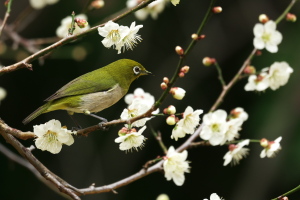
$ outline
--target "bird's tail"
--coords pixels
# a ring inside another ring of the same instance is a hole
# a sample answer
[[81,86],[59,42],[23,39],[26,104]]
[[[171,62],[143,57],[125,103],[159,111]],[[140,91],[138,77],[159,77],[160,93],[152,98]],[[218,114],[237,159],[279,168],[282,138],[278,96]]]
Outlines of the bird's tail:
[[25,124],[29,123],[31,121],[40,115],[47,112],[48,107],[49,109],[50,103],[51,102],[48,102],[37,109],[23,120],[22,123]]

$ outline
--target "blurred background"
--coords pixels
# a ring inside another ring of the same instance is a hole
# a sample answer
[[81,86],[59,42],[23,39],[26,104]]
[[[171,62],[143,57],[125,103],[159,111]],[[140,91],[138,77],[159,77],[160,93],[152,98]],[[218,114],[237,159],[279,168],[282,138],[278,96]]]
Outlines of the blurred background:
[[[264,137],[272,141],[282,135],[282,149],[276,157],[271,159],[261,159],[259,155],[262,149],[257,143],[250,144],[250,155],[238,165],[223,167],[223,157],[228,150],[226,146],[192,148],[187,151],[192,173],[186,174],[186,181],[180,188],[171,181],[166,181],[163,173],[155,173],[116,190],[118,194],[109,193],[81,196],[83,200],[139,199],[152,200],[162,193],[168,194],[171,200],[184,199],[198,199],[209,198],[210,194],[215,192],[226,200],[271,199],[296,187],[300,182],[300,122],[300,76],[299,65],[300,61],[299,22],[291,23],[284,20],[278,25],[278,29],[283,35],[283,40],[279,47],[278,53],[272,54],[263,49],[262,56],[255,57],[252,63],[258,70],[268,66],[277,61],[287,61],[294,70],[288,84],[275,91],[270,90],[260,93],[244,91],[246,79],[238,82],[226,97],[220,108],[228,112],[235,107],[243,107],[250,116],[244,124],[240,139],[260,139]],[[151,94],[157,99],[162,92],[160,85],[164,76],[171,77],[179,59],[174,50],[175,46],[180,45],[185,49],[191,40],[191,34],[196,32],[211,0],[183,0],[175,7],[170,3],[155,21],[150,17],[143,21],[138,20],[133,14],[117,23],[129,26],[133,20],[144,27],[138,32],[144,40],[133,49],[119,55],[115,49],[106,49],[101,42],[102,38],[96,31],[79,40],[63,46],[33,63],[33,71],[22,69],[0,76],[0,86],[6,89],[8,95],[0,104],[0,116],[9,126],[25,131],[33,131],[32,126],[46,122],[52,119],[57,119],[70,128],[75,125],[65,111],[57,111],[42,115],[26,126],[22,124],[22,120],[42,104],[44,100],[69,81],[85,73],[106,65],[118,59],[127,58],[140,62],[155,75],[140,78],[132,84],[129,93],[140,87]],[[178,112],[183,112],[188,105],[196,109],[202,109],[207,112],[221,92],[221,85],[218,80],[216,69],[202,66],[202,58],[208,56],[216,58],[222,68],[225,81],[229,81],[241,66],[253,48],[253,28],[260,14],[264,13],[275,20],[291,2],[287,0],[254,0],[250,1],[232,0],[230,1],[217,1],[215,5],[223,7],[223,12],[212,17],[202,33],[206,35],[205,40],[200,40],[184,62],[190,66],[190,71],[185,77],[176,81],[176,86],[184,88],[187,92],[185,99],[178,101],[169,96],[163,104],[161,110],[169,105],[175,105]],[[136,172],[149,160],[164,154],[148,128],[144,133],[148,139],[145,146],[142,150],[126,153],[119,150],[119,144],[113,142],[122,126],[118,125],[105,132],[98,131],[92,133],[87,137],[76,137],[73,146],[63,146],[62,151],[56,155],[38,150],[32,152],[45,166],[77,188],[87,188],[93,183],[97,186],[113,183]],[[55,32],[62,19],[73,11],[77,14],[82,13],[88,1],[78,0],[65,0],[38,10],[32,9],[28,1],[14,1],[8,23],[16,25],[17,34],[23,38],[22,42],[30,46],[29,39],[55,37]],[[51,190],[41,182],[27,169],[15,163],[0,153],[0,199],[60,200],[64,198]],[[0,39],[0,65],[8,66],[32,54],[22,44],[15,41],[4,31]],[[86,12],[89,24],[94,26],[110,18],[110,16],[126,7],[126,1],[108,0],[102,9]],[[165,123],[165,118],[157,117],[150,122],[154,129],[161,131],[163,139],[167,146],[173,145],[177,147],[186,139],[181,139],[176,142],[170,139],[172,128]],[[109,120],[118,119],[126,104],[122,98],[116,105],[101,112],[101,116]],[[83,128],[99,123],[96,119],[78,113],[76,117]],[[0,143],[17,153],[1,136]],[[2,1],[0,8],[0,17],[4,17],[5,9]],[[21,141],[27,148],[33,144],[33,140]],[[299,3],[291,11],[296,14],[300,12]],[[300,192],[289,196],[293,199],[300,199]],[[43,44],[39,48],[48,46]]]

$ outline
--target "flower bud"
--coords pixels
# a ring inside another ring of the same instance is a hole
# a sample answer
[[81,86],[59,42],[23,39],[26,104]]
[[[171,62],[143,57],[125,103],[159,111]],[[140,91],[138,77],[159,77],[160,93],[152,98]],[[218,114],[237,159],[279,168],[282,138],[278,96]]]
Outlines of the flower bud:
[[262,51],[258,50],[256,50],[255,55],[258,56],[262,55]]
[[169,105],[171,106],[167,106],[169,107],[164,109],[164,114],[172,115],[176,113],[176,107],[172,105]]
[[228,147],[229,151],[232,151],[237,148],[237,145],[233,144],[230,144]]
[[184,54],[184,49],[183,51],[182,47],[178,46],[176,46],[175,50],[178,55],[181,56]]
[[164,83],[168,84],[169,82],[169,78],[168,77],[164,77],[163,80]]
[[128,132],[128,128],[124,127],[118,131],[118,135],[121,136],[123,136],[127,134]]
[[191,35],[191,38],[194,40],[198,40],[199,38],[198,34],[195,33]]
[[213,58],[208,57],[204,57],[202,61],[203,65],[206,66],[210,66],[216,62],[217,61]]
[[185,73],[181,72],[179,72],[178,75],[181,79],[182,78],[185,76]]
[[170,93],[174,96],[172,97],[178,100],[182,100],[185,95],[186,91],[183,89],[178,87],[175,87],[171,88]]
[[270,142],[266,139],[264,138],[260,140],[260,145],[265,148],[268,147],[269,143]]
[[189,66],[186,66],[182,67],[180,71],[186,74],[187,73],[189,72],[190,67]]
[[176,119],[175,115],[169,115],[171,116],[167,117],[166,122],[168,125],[175,125],[176,123]]
[[216,14],[223,12],[222,11],[222,7],[218,6],[213,8],[212,7],[212,12]]
[[260,15],[259,16],[259,21],[264,24],[265,23],[269,21],[269,19],[267,15],[266,14],[262,14]]
[[103,0],[95,0],[91,2],[90,7],[92,9],[99,9],[103,7],[104,7],[105,3]]
[[88,25],[88,23],[85,19],[75,18],[75,23],[79,26],[77,27],[84,28]]
[[248,67],[247,65],[243,72],[245,74],[255,74],[256,72],[256,70],[254,66],[252,66],[248,65]]
[[286,20],[288,21],[295,22],[297,19],[296,15],[292,14],[293,13],[288,13],[286,16]]
[[168,88],[167,84],[164,82],[162,82],[160,86],[162,90],[164,90]]

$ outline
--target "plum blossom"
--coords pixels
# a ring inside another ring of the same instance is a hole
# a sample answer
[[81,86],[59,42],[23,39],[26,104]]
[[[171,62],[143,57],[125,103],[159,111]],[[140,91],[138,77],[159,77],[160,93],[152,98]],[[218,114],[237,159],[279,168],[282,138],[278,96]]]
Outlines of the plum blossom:
[[230,144],[229,146],[229,150],[225,155],[223,158],[225,160],[223,165],[225,166],[231,163],[234,165],[239,164],[239,162],[243,157],[247,156],[249,150],[248,148],[244,148],[244,146],[249,145],[250,140],[248,138],[247,140],[243,140],[243,141],[237,144]]
[[189,163],[190,162],[186,161],[188,153],[185,149],[182,153],[176,152],[175,148],[172,145],[168,150],[167,154],[164,158],[164,161],[163,166],[165,173],[165,177],[168,181],[173,179],[174,183],[178,186],[180,186],[184,184],[185,178],[184,173],[190,172],[189,171]]
[[74,139],[72,135],[76,133],[71,131],[61,126],[61,125],[60,121],[52,119],[44,124],[39,125],[35,125],[33,131],[37,138],[35,140],[35,144],[37,148],[42,150],[45,151],[45,150],[50,152],[54,154],[56,154],[60,152],[63,144],[70,145],[74,143]]
[[266,48],[266,50],[267,50],[272,53],[276,53],[278,50],[278,45],[281,43],[282,39],[282,34],[278,31],[276,29],[276,24],[274,21],[270,20],[264,24],[258,23],[255,25],[253,30],[255,38],[254,37],[253,43],[255,48],[260,50]]
[[139,29],[143,27],[143,25],[139,25],[135,26],[135,22],[132,22],[130,27],[120,25],[112,21],[110,21],[105,24],[105,26],[101,27],[98,28],[98,32],[103,38],[102,43],[106,48],[110,48],[112,46],[117,50],[119,54],[126,49],[126,50],[131,49],[131,50],[135,47],[137,43],[141,41],[143,39],[136,33],[140,30]]
[[282,139],[282,137],[278,137],[277,139],[273,141],[269,141],[265,139],[263,139],[261,140],[261,144],[264,148],[261,153],[260,156],[262,158],[268,157],[269,158],[275,157],[275,156],[280,149],[281,151],[281,147],[280,142]]
[[[137,133],[136,129],[128,129],[124,127],[120,132],[119,130],[119,137],[115,139],[116,144],[117,143],[120,143],[119,148],[123,151],[127,151],[133,149],[138,150],[138,147],[142,148],[144,145],[144,140],[146,139],[142,134],[146,128],[146,126],[143,126]],[[123,130],[124,129],[126,130]]]
[[275,90],[284,85],[288,82],[289,76],[290,78],[291,73],[293,73],[293,69],[285,62],[275,62],[270,66],[268,76],[269,83],[269,87],[273,90]]

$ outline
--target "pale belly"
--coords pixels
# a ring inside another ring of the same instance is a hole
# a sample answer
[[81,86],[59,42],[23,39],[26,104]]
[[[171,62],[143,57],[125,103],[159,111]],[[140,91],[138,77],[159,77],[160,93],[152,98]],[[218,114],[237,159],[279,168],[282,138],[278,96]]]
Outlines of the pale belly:
[[81,102],[79,107],[75,108],[68,108],[67,110],[72,112],[81,113],[88,111],[94,113],[100,112],[101,111],[111,106],[120,100],[126,93],[126,91],[117,85],[117,86],[110,90],[105,92],[98,92],[85,95],[81,98]]

